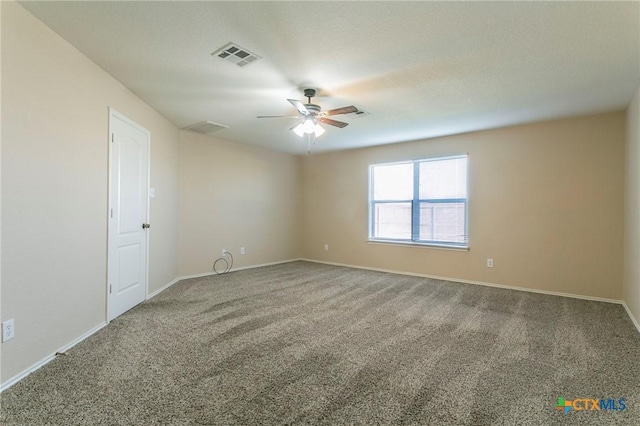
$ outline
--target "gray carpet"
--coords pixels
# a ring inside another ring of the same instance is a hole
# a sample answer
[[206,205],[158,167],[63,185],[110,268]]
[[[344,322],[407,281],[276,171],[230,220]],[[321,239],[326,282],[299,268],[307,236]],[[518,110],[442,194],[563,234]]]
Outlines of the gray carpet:
[[[640,335],[621,306],[617,305],[301,262],[297,262],[182,281],[115,320],[110,325],[1,394],[0,421],[4,424],[106,425],[191,424],[359,424],[490,425],[605,424],[640,425]],[[558,398],[626,398],[627,410],[573,411],[563,414],[554,408]]]

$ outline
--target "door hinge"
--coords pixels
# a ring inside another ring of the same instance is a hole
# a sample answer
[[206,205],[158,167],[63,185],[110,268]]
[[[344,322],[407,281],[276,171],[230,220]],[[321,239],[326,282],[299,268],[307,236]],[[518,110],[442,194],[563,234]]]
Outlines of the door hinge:
[[109,288],[109,292],[111,295],[112,291],[112,286],[110,283]]
[[111,141],[113,144],[114,140],[114,135],[112,132],[111,137]]
[[113,208],[111,208],[110,211],[110,217],[113,218]]

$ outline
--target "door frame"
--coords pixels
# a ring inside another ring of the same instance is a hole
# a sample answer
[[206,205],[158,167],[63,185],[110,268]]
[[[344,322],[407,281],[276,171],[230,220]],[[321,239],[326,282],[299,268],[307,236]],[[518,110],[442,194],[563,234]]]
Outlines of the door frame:
[[[113,173],[113,160],[112,156],[113,146],[113,124],[114,120],[121,120],[134,127],[146,134],[147,138],[147,180],[146,195],[147,199],[146,210],[146,223],[150,223],[150,200],[149,196],[151,164],[151,150],[150,131],[140,125],[119,112],[112,107],[108,107],[109,118],[108,123],[108,135],[107,139],[108,147],[108,173],[107,177],[108,181],[107,220],[107,254],[106,289],[105,318],[107,323],[114,319],[109,317],[110,313],[111,293],[110,288],[111,284],[110,269],[110,251],[112,243],[111,238],[112,229],[111,218],[111,203],[112,189],[111,180]],[[147,299],[149,291],[149,229],[147,229],[144,237],[146,241],[144,258],[145,266],[145,296],[143,300]]]

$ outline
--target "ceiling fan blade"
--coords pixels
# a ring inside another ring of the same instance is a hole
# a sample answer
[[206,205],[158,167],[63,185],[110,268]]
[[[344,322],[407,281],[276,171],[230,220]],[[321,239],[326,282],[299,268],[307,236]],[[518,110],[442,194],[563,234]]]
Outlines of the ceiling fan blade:
[[257,118],[299,118],[299,116],[257,116]]
[[358,111],[358,108],[352,105],[353,106],[348,106],[325,111],[325,114],[328,116],[344,114],[353,113]]
[[346,127],[349,123],[338,121],[330,119],[324,117],[320,117],[322,118],[319,118],[319,121],[323,123],[337,127],[342,128]]
[[297,100],[293,99],[287,99],[301,114],[306,115],[311,114],[303,103]]

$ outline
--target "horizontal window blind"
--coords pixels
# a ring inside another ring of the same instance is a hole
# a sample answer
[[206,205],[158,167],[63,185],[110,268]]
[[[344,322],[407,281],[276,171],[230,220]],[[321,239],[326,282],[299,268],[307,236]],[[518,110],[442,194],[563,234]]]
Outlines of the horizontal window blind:
[[398,163],[376,164],[370,166],[370,215],[369,238],[373,240],[467,247],[467,212],[468,208],[467,189],[467,156],[461,156],[424,159]]

